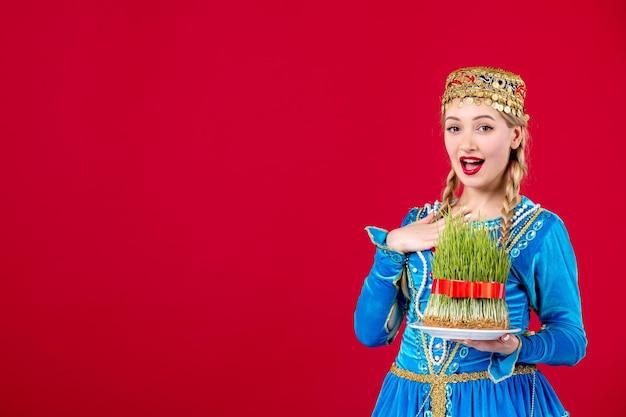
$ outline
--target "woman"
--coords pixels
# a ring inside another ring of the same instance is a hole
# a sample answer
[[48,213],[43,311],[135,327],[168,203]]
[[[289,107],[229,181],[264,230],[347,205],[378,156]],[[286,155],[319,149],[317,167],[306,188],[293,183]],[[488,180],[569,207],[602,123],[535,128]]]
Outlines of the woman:
[[[376,248],[373,266],[363,285],[354,316],[355,333],[361,342],[371,347],[386,345],[394,340],[406,316],[408,323],[420,322],[433,284],[430,272],[431,260],[445,221],[442,211],[449,206],[452,213],[495,229],[511,260],[511,269],[505,289],[511,328],[522,328],[522,334],[507,333],[495,340],[450,340],[433,337],[411,326],[405,326],[399,353],[382,386],[373,416],[431,416],[438,417],[479,416],[569,416],[543,374],[534,364],[575,365],[585,356],[587,341],[582,321],[576,261],[566,228],[559,217],[520,194],[520,185],[527,172],[525,152],[528,135],[524,102],[526,91],[525,83],[518,75],[499,69],[484,67],[472,67],[455,70],[448,76],[442,101],[442,120],[445,143],[451,166],[441,202],[410,210],[399,228],[389,232],[375,227],[366,228]],[[543,325],[538,333],[528,331],[530,309],[534,310]]]

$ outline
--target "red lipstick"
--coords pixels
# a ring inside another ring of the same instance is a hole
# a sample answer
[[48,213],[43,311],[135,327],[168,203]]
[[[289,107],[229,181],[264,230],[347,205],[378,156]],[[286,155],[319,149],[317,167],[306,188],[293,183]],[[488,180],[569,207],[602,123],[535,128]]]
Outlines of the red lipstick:
[[485,160],[479,158],[473,157],[461,157],[460,159],[461,167],[465,175],[473,175],[479,172]]

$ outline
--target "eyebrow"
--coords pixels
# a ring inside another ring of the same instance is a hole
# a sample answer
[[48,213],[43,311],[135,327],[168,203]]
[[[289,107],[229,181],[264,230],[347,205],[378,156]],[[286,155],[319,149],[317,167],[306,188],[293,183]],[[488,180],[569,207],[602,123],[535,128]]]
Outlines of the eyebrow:
[[[479,115],[481,116],[477,116],[472,119],[474,121],[483,118],[489,118],[495,121],[495,120],[492,116],[488,115]],[[460,118],[453,116],[447,116],[445,120],[451,119],[454,120],[460,121]]]

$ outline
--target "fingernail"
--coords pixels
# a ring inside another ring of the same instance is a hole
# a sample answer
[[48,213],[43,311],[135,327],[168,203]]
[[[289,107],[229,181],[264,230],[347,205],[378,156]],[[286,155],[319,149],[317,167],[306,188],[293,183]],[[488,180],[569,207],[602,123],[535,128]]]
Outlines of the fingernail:
[[511,335],[507,334],[502,338],[504,342],[505,341],[508,341],[510,338],[510,336]]
[[471,213],[467,213],[464,217],[465,220],[469,220],[467,219],[471,218]]

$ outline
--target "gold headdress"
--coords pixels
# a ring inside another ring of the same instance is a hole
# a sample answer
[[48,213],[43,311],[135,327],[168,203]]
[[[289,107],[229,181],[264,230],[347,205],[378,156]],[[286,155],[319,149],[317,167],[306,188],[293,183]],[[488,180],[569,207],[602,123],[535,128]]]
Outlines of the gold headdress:
[[455,70],[447,77],[445,89],[442,101],[442,114],[450,105],[452,100],[460,98],[459,106],[473,103],[477,105],[485,104],[497,110],[528,119],[530,117],[525,113],[524,102],[526,95],[526,85],[519,75],[498,68],[482,67],[468,67]]

